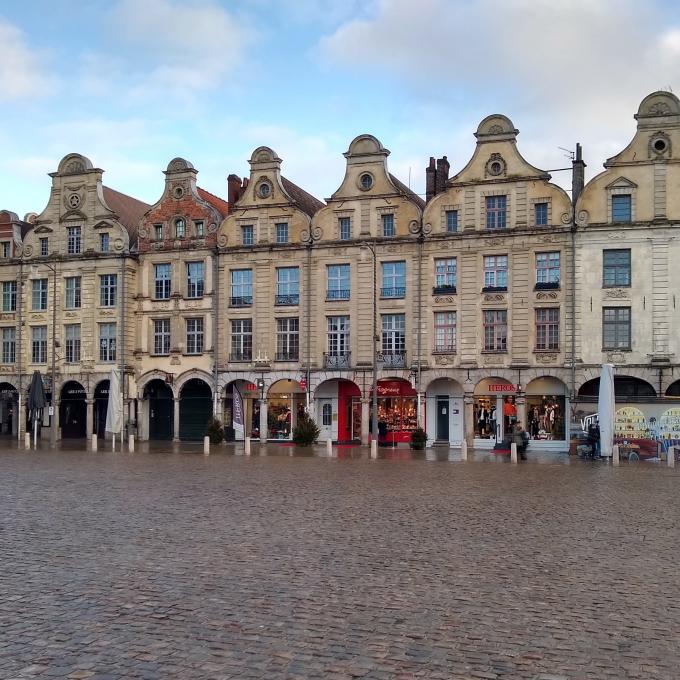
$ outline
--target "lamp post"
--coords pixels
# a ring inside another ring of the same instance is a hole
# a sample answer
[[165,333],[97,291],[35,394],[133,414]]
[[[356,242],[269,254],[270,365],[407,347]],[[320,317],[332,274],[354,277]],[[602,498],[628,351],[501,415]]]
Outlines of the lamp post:
[[[51,366],[51,408],[52,414],[50,420],[50,448],[56,448],[56,429],[54,424],[54,420],[56,416],[55,397],[56,389],[55,375],[56,369],[56,350],[59,344],[56,338],[56,306],[57,302],[56,293],[56,283],[57,269],[45,261],[40,264],[51,270],[53,277],[52,319],[52,343]],[[31,269],[33,273],[37,273],[38,269],[38,265],[33,265]]]
[[373,326],[372,330],[373,336],[373,364],[372,387],[372,406],[371,429],[372,439],[377,441],[378,433],[377,391],[377,367],[378,357],[377,344],[378,340],[377,329],[377,258],[375,248],[375,244],[372,245],[368,242],[364,242],[360,245],[364,253],[366,248],[371,253],[373,260]]
[[301,235],[301,239],[305,245],[307,253],[306,282],[306,355],[306,375],[305,406],[307,414],[311,416],[311,402],[310,404],[311,388],[311,302],[312,254],[312,249],[315,243],[321,238],[322,234],[321,228],[310,224],[309,228],[303,231]]

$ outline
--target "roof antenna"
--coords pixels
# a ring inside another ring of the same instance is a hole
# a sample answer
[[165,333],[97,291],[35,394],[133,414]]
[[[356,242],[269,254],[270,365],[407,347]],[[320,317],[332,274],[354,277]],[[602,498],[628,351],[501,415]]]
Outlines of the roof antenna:
[[565,152],[565,157],[567,157],[572,161],[576,160],[575,159],[575,151],[562,147],[557,146],[559,149]]

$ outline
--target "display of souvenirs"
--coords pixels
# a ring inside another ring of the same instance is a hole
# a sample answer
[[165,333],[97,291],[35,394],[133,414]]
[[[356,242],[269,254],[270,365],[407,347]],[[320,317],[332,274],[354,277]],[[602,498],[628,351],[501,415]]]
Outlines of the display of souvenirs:
[[535,440],[565,440],[564,410],[564,396],[543,396],[539,397],[527,396],[527,430],[531,438]]
[[652,438],[652,434],[646,418],[643,412],[637,408],[630,406],[617,409],[615,415],[615,436],[636,439]]
[[393,432],[402,432],[414,430],[417,426],[417,404],[416,399],[409,397],[378,398],[378,421],[384,423],[388,433]]

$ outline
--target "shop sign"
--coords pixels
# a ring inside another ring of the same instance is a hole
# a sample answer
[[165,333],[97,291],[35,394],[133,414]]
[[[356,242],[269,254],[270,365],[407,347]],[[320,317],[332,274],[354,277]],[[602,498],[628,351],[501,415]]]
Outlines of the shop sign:
[[377,391],[378,395],[385,396],[398,396],[402,393],[398,385],[378,385]]
[[503,383],[498,384],[489,384],[488,389],[491,392],[515,392],[516,390],[515,385]]
[[18,391],[16,390],[1,390],[0,393],[0,399],[9,399],[14,400],[18,398]]
[[86,392],[84,388],[80,387],[70,387],[62,392],[62,398],[67,397],[76,397],[80,398],[85,396]]

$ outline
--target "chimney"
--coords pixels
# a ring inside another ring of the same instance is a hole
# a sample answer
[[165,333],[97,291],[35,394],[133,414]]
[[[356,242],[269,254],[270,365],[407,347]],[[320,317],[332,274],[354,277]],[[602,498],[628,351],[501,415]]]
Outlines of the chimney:
[[584,172],[586,165],[582,157],[582,148],[580,143],[577,143],[575,157],[572,163],[572,202],[574,207],[584,187]]
[[227,185],[228,193],[227,191],[228,202],[230,206],[233,206],[238,200],[241,194],[242,186],[241,180],[238,176],[234,174],[230,174],[227,179]]
[[426,201],[429,202],[433,198],[436,193],[436,172],[435,161],[434,157],[430,157],[428,166],[426,169]]
[[445,191],[449,176],[450,165],[445,155],[441,159],[437,159],[437,169],[435,179],[435,193],[438,194]]

